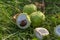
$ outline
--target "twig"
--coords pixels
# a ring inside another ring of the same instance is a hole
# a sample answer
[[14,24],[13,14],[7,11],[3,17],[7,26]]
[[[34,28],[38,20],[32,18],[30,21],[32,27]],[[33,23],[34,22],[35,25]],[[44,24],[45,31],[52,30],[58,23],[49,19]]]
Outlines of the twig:
[[45,4],[44,0],[42,0],[41,10],[44,14],[45,12]]

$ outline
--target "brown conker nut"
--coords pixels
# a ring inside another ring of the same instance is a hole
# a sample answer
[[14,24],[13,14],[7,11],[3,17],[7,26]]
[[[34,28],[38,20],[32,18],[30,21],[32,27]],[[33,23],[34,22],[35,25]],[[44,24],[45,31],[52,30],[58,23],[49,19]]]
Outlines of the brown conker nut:
[[26,20],[22,20],[20,24],[20,26],[24,27],[27,23],[27,21]]

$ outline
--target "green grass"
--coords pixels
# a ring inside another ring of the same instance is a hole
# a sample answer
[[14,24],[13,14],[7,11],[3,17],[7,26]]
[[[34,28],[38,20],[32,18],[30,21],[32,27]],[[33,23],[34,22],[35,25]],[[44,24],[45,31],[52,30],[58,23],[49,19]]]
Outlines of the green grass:
[[[18,27],[15,22],[13,22],[12,18],[14,14],[19,13],[22,11],[23,7],[25,4],[29,4],[29,1],[27,0],[8,0],[10,1],[6,0],[0,0],[0,40],[30,40],[28,39],[33,40],[38,40],[35,36],[33,30],[34,32],[34,28],[32,27],[26,28],[28,29],[23,30]],[[60,12],[60,7],[56,5],[51,4],[47,4],[46,9],[46,15],[45,13],[46,17],[46,20],[42,23],[40,27],[44,27],[44,28],[48,29],[48,30],[50,33],[48,37],[43,39],[44,40],[60,40],[60,38],[54,34],[54,29],[53,31],[54,27],[57,27],[55,26],[60,24],[60,14],[59,10]],[[46,1],[47,1],[48,0],[46,0]],[[59,2],[59,1],[58,0],[58,2]]]

